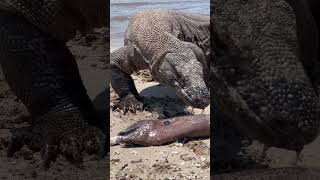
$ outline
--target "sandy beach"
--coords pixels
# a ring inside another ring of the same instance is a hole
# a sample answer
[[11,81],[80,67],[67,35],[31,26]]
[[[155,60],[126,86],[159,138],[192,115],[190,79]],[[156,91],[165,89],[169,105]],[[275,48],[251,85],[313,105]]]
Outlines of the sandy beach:
[[[120,146],[113,146],[110,150],[110,175],[111,179],[186,179],[197,179],[202,180],[209,179],[210,165],[210,139],[190,141],[186,143],[179,142],[175,142],[171,144],[162,146],[125,148]],[[152,79],[147,71],[143,71],[132,76],[139,92],[144,98],[145,103],[150,107],[147,110],[133,114],[130,112],[125,115],[120,111],[110,111],[111,116],[110,135],[115,136],[119,132],[135,122],[145,119],[150,119],[155,120],[164,117],[164,113],[171,116],[190,114],[191,108],[186,106],[177,96],[174,90],[151,80]],[[111,107],[117,96],[111,88]],[[194,114],[200,114],[203,110],[194,109]],[[204,114],[209,114],[209,106],[204,110]]]

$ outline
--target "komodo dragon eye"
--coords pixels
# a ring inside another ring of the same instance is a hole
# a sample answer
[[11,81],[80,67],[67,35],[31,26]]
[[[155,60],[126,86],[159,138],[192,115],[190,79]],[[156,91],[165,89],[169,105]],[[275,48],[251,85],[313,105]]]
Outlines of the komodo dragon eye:
[[176,79],[180,79],[181,77],[180,73],[178,72],[175,65],[171,64],[170,63],[171,68],[173,71],[173,73]]
[[185,83],[185,79],[180,73],[177,69],[175,65],[171,64],[170,65],[173,72],[173,80],[178,82],[179,86],[184,87],[185,87],[186,81]]

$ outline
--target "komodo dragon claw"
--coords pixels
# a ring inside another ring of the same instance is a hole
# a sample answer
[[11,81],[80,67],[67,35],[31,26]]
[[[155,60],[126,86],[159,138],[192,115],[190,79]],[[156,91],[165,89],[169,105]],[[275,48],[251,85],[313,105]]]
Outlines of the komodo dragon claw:
[[80,128],[69,128],[58,129],[52,128],[47,132],[39,133],[39,126],[30,127],[26,128],[21,128],[13,130],[12,133],[13,134],[9,142],[8,149],[8,157],[11,157],[25,145],[27,145],[31,150],[36,151],[41,151],[43,162],[43,168],[48,169],[51,162],[55,161],[59,154],[63,155],[67,160],[78,167],[82,167],[83,153],[84,152],[91,155],[96,154],[101,158],[105,153],[104,147],[105,135],[100,131],[102,130],[92,126],[86,125]]
[[134,95],[130,94],[131,95],[128,95],[114,103],[114,105],[112,109],[113,111],[117,109],[121,109],[125,115],[128,111],[129,111],[133,113],[136,113],[137,109],[139,111],[143,111],[145,108],[144,104],[141,102],[142,100],[143,99],[139,100]]

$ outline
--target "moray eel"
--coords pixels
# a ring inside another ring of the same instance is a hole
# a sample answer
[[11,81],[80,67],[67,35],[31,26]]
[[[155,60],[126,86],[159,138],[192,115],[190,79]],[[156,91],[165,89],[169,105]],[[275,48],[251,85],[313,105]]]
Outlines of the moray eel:
[[122,131],[116,136],[112,137],[110,141],[111,145],[126,144],[130,144],[142,146],[153,146],[166,144],[184,138],[191,138],[210,137],[210,115],[188,115],[186,116],[175,117],[171,118],[158,120],[145,120],[139,121],[130,126],[126,129]]

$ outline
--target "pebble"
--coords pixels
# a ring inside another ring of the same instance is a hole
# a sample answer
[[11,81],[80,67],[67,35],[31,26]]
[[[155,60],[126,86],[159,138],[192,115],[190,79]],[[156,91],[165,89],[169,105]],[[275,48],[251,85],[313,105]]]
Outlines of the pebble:
[[152,115],[152,113],[148,113],[148,114],[144,116],[146,117],[151,117]]
[[177,155],[179,153],[176,151],[172,151],[171,154],[173,155]]
[[180,156],[181,159],[185,161],[190,161],[194,159],[195,159],[195,157],[188,154],[184,154]]
[[177,142],[172,145],[178,147],[183,147],[183,144],[181,143],[177,143]]
[[112,164],[113,163],[120,162],[120,159],[118,158],[114,158],[116,159],[111,159]]
[[138,163],[142,163],[143,162],[142,159],[137,159],[139,160],[132,160],[131,163],[133,164]]
[[205,157],[201,157],[200,159],[203,163],[204,161],[205,163],[206,159]]
[[137,156],[138,152],[137,154],[137,151],[131,151],[130,154],[132,154],[136,156]]
[[196,163],[195,165],[194,163],[195,167],[200,168],[201,166],[201,164],[200,163]]
[[165,154],[162,155],[163,158],[167,158],[169,156]]

